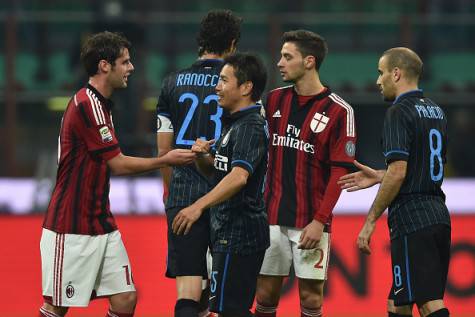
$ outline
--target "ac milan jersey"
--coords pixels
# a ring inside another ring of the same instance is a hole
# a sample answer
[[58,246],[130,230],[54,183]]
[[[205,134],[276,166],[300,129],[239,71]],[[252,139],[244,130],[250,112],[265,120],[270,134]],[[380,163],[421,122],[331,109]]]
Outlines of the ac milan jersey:
[[[221,133],[223,109],[218,106],[218,99],[215,90],[224,61],[220,59],[199,59],[190,67],[168,76],[164,81],[157,106],[157,115],[169,118],[173,127],[175,148],[190,148],[198,138],[209,140],[219,138]],[[210,183],[196,168],[194,164],[183,166],[177,166],[173,168],[168,197],[166,203],[166,208],[189,206],[210,190]],[[160,117],[157,124],[161,124]]]
[[[352,166],[355,153],[356,134],[353,110],[343,99],[326,88],[323,92],[311,98],[303,105],[299,105],[298,96],[292,85],[271,91],[266,98],[266,116],[269,126],[270,139],[269,150],[269,160],[265,196],[270,224],[301,228],[305,227],[314,217],[321,205],[328,183],[332,166]],[[331,224],[332,215],[330,214],[326,222],[328,230]]]
[[117,229],[116,223],[110,210],[109,197],[110,173],[106,162],[120,153],[119,145],[115,135],[111,114],[112,102],[104,97],[93,86],[89,85],[78,91],[70,101],[63,116],[58,144],[58,167],[56,183],[44,220],[43,227],[59,233],[94,235],[109,233]]

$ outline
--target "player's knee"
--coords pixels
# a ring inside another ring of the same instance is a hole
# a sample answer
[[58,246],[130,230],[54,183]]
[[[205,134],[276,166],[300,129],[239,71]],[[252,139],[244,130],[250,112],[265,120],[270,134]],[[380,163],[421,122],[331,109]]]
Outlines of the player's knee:
[[54,306],[50,304],[46,303],[44,303],[44,304],[40,309],[40,313],[44,315],[45,316],[50,316],[52,312],[53,314],[58,316],[61,317],[65,316],[68,310],[68,307],[62,307]]
[[114,311],[133,312],[135,309],[137,302],[137,294],[134,290],[134,292],[126,292],[118,294],[115,295],[111,297],[111,305]]
[[395,306],[393,300],[388,300],[387,306],[388,316],[392,317],[407,316],[412,316],[412,305],[399,306]]
[[301,290],[300,293],[300,300],[301,306],[309,308],[317,308],[322,306],[323,302],[323,295],[318,292],[309,290]]
[[279,295],[281,294],[275,294],[271,289],[267,288],[259,288],[259,286],[256,290],[256,301],[261,305],[268,307],[273,307],[278,305],[279,299]]

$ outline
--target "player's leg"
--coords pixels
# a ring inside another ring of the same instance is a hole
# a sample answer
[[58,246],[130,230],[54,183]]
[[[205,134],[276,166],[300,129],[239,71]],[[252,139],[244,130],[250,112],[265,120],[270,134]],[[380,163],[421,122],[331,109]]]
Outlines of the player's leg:
[[291,243],[288,237],[288,228],[275,225],[270,225],[270,246],[266,251],[264,259],[257,282],[256,297],[256,303],[255,316],[270,317],[276,316],[276,312],[280,297],[281,290],[284,277],[289,275],[292,262],[292,254]]
[[309,250],[304,250],[298,249],[298,246],[302,230],[300,229],[289,229],[289,236],[292,243],[293,260],[295,272],[299,283],[299,291],[301,310],[301,316],[322,316],[323,294],[324,284],[327,277],[329,259],[330,257],[330,247],[331,237],[329,233],[324,231],[320,241],[316,248]]
[[55,315],[64,316],[67,312],[69,307],[84,307],[88,306],[94,287],[105,250],[107,241],[106,235],[94,236],[66,234],[61,234],[45,229],[43,229],[40,245],[42,265],[42,281],[43,295],[45,303],[40,310],[40,316],[54,317]]
[[65,316],[68,310],[68,307],[60,307],[54,306],[45,302],[41,308],[40,307],[39,316],[42,317],[61,317]]
[[250,311],[256,294],[256,282],[262,263],[265,251],[261,251],[257,253],[248,255],[242,255],[227,253],[213,252],[213,270],[211,276],[210,310],[218,314],[223,317],[244,317],[253,316]]
[[[450,227],[443,225],[436,225],[427,228],[419,233],[417,237],[417,243],[410,254],[417,253],[418,256],[413,255],[417,261],[415,269],[416,272],[415,283],[422,286],[418,287],[416,301],[421,317],[445,317],[449,316],[449,312],[445,305],[443,300],[447,279],[450,257],[451,231]],[[420,269],[419,265],[423,265],[424,269]]]
[[[395,306],[394,304],[394,300],[390,299],[388,299],[387,309],[388,313],[388,317],[408,317],[412,316],[412,304],[408,305],[400,306]],[[390,292],[392,293],[393,289],[391,288]]]
[[171,227],[174,218],[181,208],[171,208],[166,210],[168,226],[168,256],[166,277],[176,278],[177,298],[175,306],[175,317],[188,316],[193,316],[197,317],[202,308],[199,303],[202,295],[202,281],[208,277],[207,268],[207,252],[210,238],[209,211],[205,211],[200,218],[192,227],[190,231],[187,235],[177,235],[172,232]]
[[132,270],[128,256],[119,231],[117,230],[107,235],[107,245],[102,260],[101,270],[98,272],[98,276],[94,288],[98,297],[109,297],[110,306],[106,317],[133,317],[137,301],[137,296],[133,279]]

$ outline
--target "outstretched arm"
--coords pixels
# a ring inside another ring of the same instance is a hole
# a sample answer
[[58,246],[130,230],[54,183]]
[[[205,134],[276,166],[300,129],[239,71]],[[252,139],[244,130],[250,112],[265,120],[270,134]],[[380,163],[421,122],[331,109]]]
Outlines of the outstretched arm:
[[358,236],[357,244],[360,251],[367,254],[371,254],[371,250],[369,246],[371,237],[375,228],[376,222],[398,194],[406,175],[407,167],[407,161],[393,161],[388,167],[388,169],[384,176],[374,201],[370,209],[364,225]]
[[385,170],[377,170],[373,169],[368,166],[362,164],[355,160],[354,163],[359,170],[358,172],[351,173],[343,176],[339,179],[338,183],[342,189],[345,189],[349,192],[357,191],[363,189],[368,188],[376,184],[381,182],[386,172]]

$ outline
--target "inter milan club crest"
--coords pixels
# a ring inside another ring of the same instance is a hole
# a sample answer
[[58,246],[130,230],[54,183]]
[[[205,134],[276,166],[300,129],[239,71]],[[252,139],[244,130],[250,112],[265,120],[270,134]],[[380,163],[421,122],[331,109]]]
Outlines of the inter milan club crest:
[[330,118],[324,115],[317,112],[316,112],[310,124],[310,126],[311,130],[315,133],[319,133],[323,131],[328,123]]
[[232,129],[230,129],[224,137],[222,142],[221,145],[221,146],[225,147],[227,144],[229,140]]
[[66,295],[68,298],[72,298],[74,296],[75,290],[71,283],[72,282],[69,282],[66,288]]

